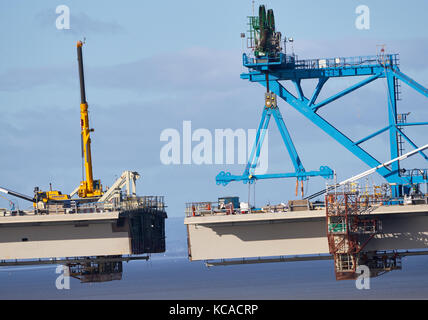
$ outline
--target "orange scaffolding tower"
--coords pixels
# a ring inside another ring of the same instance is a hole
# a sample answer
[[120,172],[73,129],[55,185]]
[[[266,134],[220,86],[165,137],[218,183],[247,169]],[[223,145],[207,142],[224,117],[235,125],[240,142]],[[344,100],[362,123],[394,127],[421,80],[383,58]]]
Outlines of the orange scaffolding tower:
[[357,192],[334,192],[326,195],[327,236],[328,240],[330,254],[334,255],[334,260],[336,279],[341,280],[354,279],[358,276],[357,272],[357,266],[361,264],[362,260],[366,260],[362,251],[367,244],[380,230],[380,221],[374,217],[369,216],[362,214],[367,207],[367,202],[360,203],[360,199]]

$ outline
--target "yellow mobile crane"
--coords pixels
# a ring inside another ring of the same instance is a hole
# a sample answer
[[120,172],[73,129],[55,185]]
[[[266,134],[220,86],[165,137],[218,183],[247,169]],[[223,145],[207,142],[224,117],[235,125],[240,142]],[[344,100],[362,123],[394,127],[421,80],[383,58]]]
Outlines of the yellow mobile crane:
[[45,206],[45,204],[57,204],[69,200],[77,193],[80,198],[88,199],[89,198],[95,198],[95,202],[104,194],[100,180],[93,180],[92,162],[91,155],[91,144],[90,133],[95,130],[89,128],[88,105],[86,99],[83,66],[82,50],[83,42],[78,40],[77,45],[78,64],[79,70],[81,96],[80,113],[82,152],[82,157],[84,161],[85,176],[78,187],[69,195],[67,194],[62,194],[59,190],[42,191],[36,186],[34,190],[34,197],[28,196],[0,187],[0,192],[12,195],[17,197],[34,203],[34,207],[38,207],[39,204]]
[[82,52],[83,42],[78,40],[77,45],[77,50],[80,82],[81,102],[80,106],[81,124],[81,128],[82,150],[83,148],[82,156],[84,159],[84,166],[86,179],[81,182],[77,192],[79,197],[82,198],[99,197],[103,194],[101,182],[100,180],[93,180],[92,162],[91,155],[91,144],[90,133],[95,130],[89,128],[88,106],[86,98],[84,79],[83,62]]

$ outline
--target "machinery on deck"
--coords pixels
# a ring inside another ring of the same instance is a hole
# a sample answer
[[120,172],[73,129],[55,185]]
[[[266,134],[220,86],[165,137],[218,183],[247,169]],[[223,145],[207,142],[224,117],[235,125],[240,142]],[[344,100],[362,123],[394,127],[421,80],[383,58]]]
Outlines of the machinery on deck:
[[84,159],[84,166],[86,179],[81,182],[77,193],[80,198],[97,197],[101,196],[103,194],[101,182],[100,180],[94,180],[93,177],[90,133],[95,130],[89,126],[88,107],[86,96],[84,78],[83,60],[82,51],[83,41],[77,41],[77,51],[80,83],[81,101],[80,107],[82,150],[82,155]]
[[[408,113],[398,113],[398,103],[401,99],[399,80],[427,98],[428,89],[424,87],[400,71],[398,54],[387,54],[383,46],[375,56],[343,57],[301,60],[294,53],[288,54],[286,50],[286,37],[281,48],[281,33],[276,31],[273,10],[260,6],[258,16],[250,16],[247,42],[250,53],[243,53],[243,66],[249,70],[241,74],[241,78],[266,86],[262,116],[247,164],[241,176],[222,171],[216,177],[216,184],[225,186],[234,181],[242,181],[249,186],[259,179],[296,178],[296,195],[301,181],[303,198],[303,182],[311,177],[319,176],[329,179],[334,177],[334,171],[323,164],[318,171],[306,171],[294,145],[278,106],[278,99],[283,100],[361,160],[371,169],[339,183],[330,183],[325,189],[299,200],[259,208],[250,206],[250,202],[235,205],[221,206],[219,202],[193,202],[186,205],[185,223],[188,233],[189,260],[205,260],[209,266],[220,265],[288,261],[324,260],[333,258],[336,280],[355,279],[361,273],[359,267],[364,265],[370,269],[370,276],[377,276],[389,271],[401,269],[401,256],[428,254],[426,239],[428,232],[428,189],[426,195],[420,190],[423,183],[428,187],[428,169],[418,169],[407,170],[401,166],[401,161],[413,155],[421,155],[423,159],[428,160],[425,151],[428,145],[418,147],[410,137],[403,132],[403,128],[413,126],[427,126],[428,122],[407,122]],[[387,125],[375,132],[356,140],[351,139],[318,114],[321,108],[378,79],[384,79],[387,92]],[[294,172],[258,174],[256,170],[271,115],[275,119],[283,141],[292,161]],[[387,160],[380,162],[361,145],[377,136],[388,132],[389,156]],[[364,77],[364,79],[329,97],[319,101],[320,93],[330,78]],[[357,180],[376,172],[388,182],[378,186],[361,186]],[[318,80],[314,90],[307,98],[301,84],[306,80]],[[297,94],[290,93],[286,84],[293,84]],[[404,154],[403,142],[413,149]],[[325,194],[325,201],[309,202]]]
[[82,181],[77,189],[77,192],[74,192],[70,195],[64,194],[60,191],[56,190],[44,191],[40,190],[38,186],[34,188],[34,197],[30,197],[4,188],[0,188],[0,191],[34,203],[34,207],[38,209],[42,209],[51,204],[57,204],[63,202],[68,202],[75,193],[77,193],[80,198],[98,198],[103,194],[102,187],[100,180],[93,180],[90,131],[91,133],[95,130],[89,127],[88,106],[86,99],[83,64],[82,50],[83,42],[78,40],[77,45],[77,52],[80,83],[81,100],[80,111],[82,157],[84,158],[84,164],[86,179]]
[[80,114],[82,165],[82,178],[80,184],[69,195],[57,190],[42,191],[36,186],[33,197],[0,187],[0,192],[33,203],[33,208],[15,210],[14,206],[7,197],[12,209],[0,209],[0,267],[14,265],[60,264],[65,266],[64,273],[83,282],[100,282],[122,279],[122,261],[149,260],[148,254],[165,252],[166,248],[165,226],[166,208],[163,196],[138,196],[136,192],[136,181],[141,175],[134,171],[126,171],[108,188],[103,189],[101,181],[93,179],[93,172],[91,152],[91,134],[94,130],[90,127],[84,80],[82,50],[83,42],[79,41],[77,45],[77,52],[81,92]]
[[[222,171],[216,177],[216,184],[225,185],[233,181],[241,181],[252,184],[258,179],[289,178],[296,178],[297,182],[306,180],[310,177],[319,176],[329,179],[333,177],[333,170],[323,164],[318,171],[306,171],[294,145],[278,106],[278,98],[282,99],[361,160],[371,168],[378,167],[376,171],[387,181],[392,190],[393,198],[400,202],[419,184],[428,183],[427,169],[406,170],[400,166],[400,161],[396,161],[389,166],[380,166],[381,162],[362,147],[364,143],[385,132],[389,133],[389,147],[390,159],[394,159],[403,154],[403,140],[415,149],[419,149],[411,138],[402,131],[404,127],[428,125],[428,122],[406,122],[407,114],[398,113],[397,103],[401,99],[399,80],[428,98],[428,89],[424,87],[400,71],[398,54],[387,54],[382,47],[376,56],[342,57],[322,59],[299,60],[295,54],[286,54],[286,40],[284,42],[284,50],[280,48],[281,34],[275,31],[274,13],[269,9],[266,17],[265,6],[259,6],[259,17],[253,16],[249,17],[249,26],[248,47],[252,51],[248,54],[243,52],[243,64],[249,71],[241,74],[241,78],[266,86],[265,104],[253,147],[243,174],[237,175]],[[352,140],[318,114],[321,108],[378,79],[385,79],[387,88],[387,105],[388,123],[385,127],[358,140]],[[295,173],[256,174],[256,169],[265,135],[272,115],[277,123],[280,133],[293,164]],[[363,80],[321,101],[318,98],[322,89],[330,78],[366,77]],[[302,88],[302,81],[316,79],[318,82],[312,94],[307,98]],[[287,88],[286,83],[292,83],[296,89],[297,95],[292,94]],[[422,151],[417,152],[427,161],[428,156]]]
[[55,190],[45,191],[40,191],[38,187],[34,187],[34,196],[32,197],[4,188],[0,187],[0,192],[28,201],[33,202],[35,209],[43,209],[48,204],[58,203],[62,203],[65,201],[70,200],[70,195],[63,194],[59,191]]
[[[327,166],[320,166],[319,170],[306,171],[296,149],[278,106],[277,95],[270,89],[270,65],[289,67],[290,62],[294,62],[294,57],[285,55],[282,51],[281,44],[281,33],[275,31],[275,22],[273,10],[269,9],[266,14],[265,5],[259,6],[259,16],[249,16],[249,40],[248,45],[254,53],[254,60],[258,66],[264,66],[260,73],[266,85],[265,102],[261,119],[253,146],[246,166],[244,172],[241,176],[222,171],[216,176],[216,184],[225,186],[232,181],[242,181],[246,183],[252,184],[259,179],[288,178],[293,177],[297,179],[296,184],[296,194],[298,187],[299,180],[301,184],[303,190],[303,182],[310,177],[321,176],[327,179],[333,178],[334,171]],[[295,171],[288,173],[262,174],[257,174],[256,171],[261,152],[262,145],[272,116],[275,120],[287,151],[291,159]],[[251,68],[246,65],[247,57],[244,53],[244,66]]]
[[281,51],[281,33],[275,31],[275,23],[274,14],[272,9],[269,9],[266,14],[265,6],[261,5],[259,8],[259,17],[250,17],[249,23],[250,25],[250,39],[255,42],[255,48],[254,53],[257,58],[261,58],[266,57],[275,58]]
[[[76,205],[82,204],[84,206],[90,203],[107,206],[111,207],[113,202],[115,207],[118,207],[119,203],[125,201],[128,203],[124,206],[130,207],[132,201],[133,207],[140,205],[148,205],[153,206],[153,199],[159,199],[161,198],[152,196],[140,198],[136,196],[136,188],[135,181],[141,177],[137,172],[131,171],[124,171],[120,177],[113,183],[112,187],[104,190],[100,180],[94,180],[93,176],[93,172],[91,148],[91,132],[95,131],[89,125],[88,104],[86,98],[85,82],[82,50],[84,42],[78,41],[76,45],[80,85],[80,117],[81,139],[82,169],[82,180],[79,185],[69,194],[63,194],[61,191],[55,190],[44,191],[35,186],[34,191],[34,196],[29,196],[4,188],[0,188],[0,192],[14,196],[24,200],[32,202],[36,212],[41,213],[52,211],[59,212],[63,212]],[[126,186],[126,197],[122,197],[122,189]],[[132,194],[130,191],[130,186],[132,186]]]

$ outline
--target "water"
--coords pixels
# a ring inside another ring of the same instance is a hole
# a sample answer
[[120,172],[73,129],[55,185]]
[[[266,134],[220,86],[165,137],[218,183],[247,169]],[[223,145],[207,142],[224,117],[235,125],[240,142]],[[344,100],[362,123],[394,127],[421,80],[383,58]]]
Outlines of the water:
[[55,286],[56,277],[55,266],[11,268],[3,268],[0,272],[0,299],[428,299],[428,257],[410,257],[405,259],[404,270],[392,272],[371,280],[369,290],[357,290],[354,281],[335,281],[331,261],[279,263],[206,268],[204,264],[199,262],[189,262],[184,258],[154,258],[150,261],[132,261],[124,264],[123,280],[100,283],[81,283],[76,279],[71,279],[69,290],[58,290]]
[[332,261],[317,261],[225,266],[207,268],[202,262],[189,262],[186,257],[185,237],[182,219],[169,218],[167,226],[168,248],[166,255],[153,255],[149,261],[136,261],[124,262],[122,280],[100,283],[81,283],[76,279],[70,279],[70,289],[58,290],[55,285],[58,276],[55,272],[57,266],[4,267],[0,269],[0,299],[164,299],[339,299],[428,299],[428,256],[407,257],[403,259],[403,270],[390,272],[380,277],[370,279],[370,290],[357,290],[354,281],[335,281]]

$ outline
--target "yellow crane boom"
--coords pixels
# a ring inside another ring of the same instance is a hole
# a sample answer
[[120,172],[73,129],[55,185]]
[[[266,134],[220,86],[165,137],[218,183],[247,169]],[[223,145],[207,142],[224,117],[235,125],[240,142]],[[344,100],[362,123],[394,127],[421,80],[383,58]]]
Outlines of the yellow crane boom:
[[101,182],[100,180],[93,180],[92,162],[91,153],[91,143],[90,132],[95,131],[89,127],[88,106],[86,99],[84,79],[83,62],[82,52],[83,42],[79,41],[77,43],[77,50],[79,71],[81,98],[80,111],[81,133],[83,153],[85,173],[86,179],[82,181],[79,187],[78,192],[79,197],[83,198],[92,197],[97,197],[103,194]]

